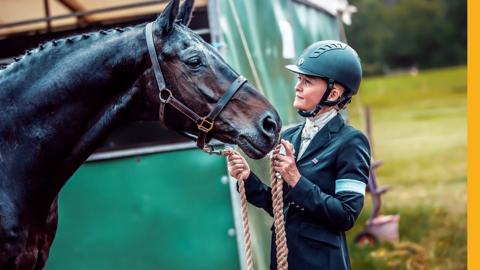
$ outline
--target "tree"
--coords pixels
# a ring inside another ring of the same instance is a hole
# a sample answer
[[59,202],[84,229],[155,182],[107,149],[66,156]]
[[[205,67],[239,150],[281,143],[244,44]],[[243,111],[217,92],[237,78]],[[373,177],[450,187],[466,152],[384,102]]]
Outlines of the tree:
[[347,33],[350,44],[357,49],[361,57],[364,68],[366,74],[374,74],[382,72],[386,68],[402,68],[414,66],[426,68],[462,64],[466,63],[466,1],[430,0],[389,0],[384,2],[376,0],[350,0],[351,4],[356,5],[360,10],[353,18],[353,25],[347,28]]

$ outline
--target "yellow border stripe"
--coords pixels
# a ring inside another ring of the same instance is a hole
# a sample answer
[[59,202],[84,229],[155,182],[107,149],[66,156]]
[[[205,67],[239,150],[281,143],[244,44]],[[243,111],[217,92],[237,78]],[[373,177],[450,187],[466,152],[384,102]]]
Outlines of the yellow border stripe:
[[479,220],[480,206],[480,176],[480,152],[479,143],[480,139],[479,124],[480,118],[479,81],[480,71],[479,64],[480,60],[479,25],[479,9],[480,5],[478,0],[468,0],[468,255],[468,269],[475,270],[480,268],[480,257],[478,253],[480,249],[480,224]]

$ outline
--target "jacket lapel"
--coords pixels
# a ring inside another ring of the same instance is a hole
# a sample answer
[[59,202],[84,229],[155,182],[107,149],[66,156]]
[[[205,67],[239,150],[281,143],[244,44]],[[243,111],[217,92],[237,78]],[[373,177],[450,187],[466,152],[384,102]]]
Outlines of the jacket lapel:
[[[306,158],[311,154],[320,148],[329,141],[340,128],[344,125],[344,121],[340,114],[338,114],[332,119],[319,131],[317,133],[313,138],[304,153],[298,161],[298,162]],[[295,151],[298,151],[297,147]],[[301,134],[301,129],[300,132]]]

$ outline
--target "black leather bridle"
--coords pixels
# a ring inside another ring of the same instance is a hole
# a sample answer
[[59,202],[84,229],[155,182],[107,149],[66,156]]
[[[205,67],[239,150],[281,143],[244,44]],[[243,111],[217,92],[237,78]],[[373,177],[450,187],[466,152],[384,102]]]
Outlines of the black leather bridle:
[[[169,104],[181,113],[195,122],[199,131],[196,141],[197,147],[208,153],[214,153],[215,151],[211,145],[206,144],[206,137],[209,131],[213,130],[215,119],[235,94],[247,81],[243,76],[240,76],[234,80],[225,93],[218,101],[214,108],[209,112],[207,116],[200,116],[173,96],[172,92],[167,87],[161,70],[153,40],[154,36],[153,29],[153,22],[151,22],[146,25],[145,31],[148,50],[157,84],[159,91],[159,96],[161,104],[160,110],[164,110],[164,105]],[[159,112],[159,115],[163,115],[163,112]],[[187,136],[192,137],[188,133]]]

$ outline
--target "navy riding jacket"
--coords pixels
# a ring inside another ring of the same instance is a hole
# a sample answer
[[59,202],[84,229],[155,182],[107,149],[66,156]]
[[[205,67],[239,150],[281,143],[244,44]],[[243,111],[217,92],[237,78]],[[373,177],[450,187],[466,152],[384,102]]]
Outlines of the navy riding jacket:
[[[314,137],[302,156],[297,161],[297,167],[301,175],[299,182],[292,188],[284,184],[284,208],[287,242],[289,251],[288,256],[289,270],[312,270],[316,269],[329,270],[344,270],[351,269],[345,236],[344,232],[352,228],[363,206],[366,185],[369,177],[370,155],[370,148],[367,138],[358,130],[346,124],[340,114],[329,121]],[[263,209],[273,216],[272,207],[271,188],[264,184],[255,174],[251,173],[245,182],[247,200],[252,204]],[[290,142],[295,146],[295,153],[298,153],[301,140],[301,134],[304,124],[285,130],[282,137]],[[276,269],[275,236],[273,231],[271,247],[271,269]]]

